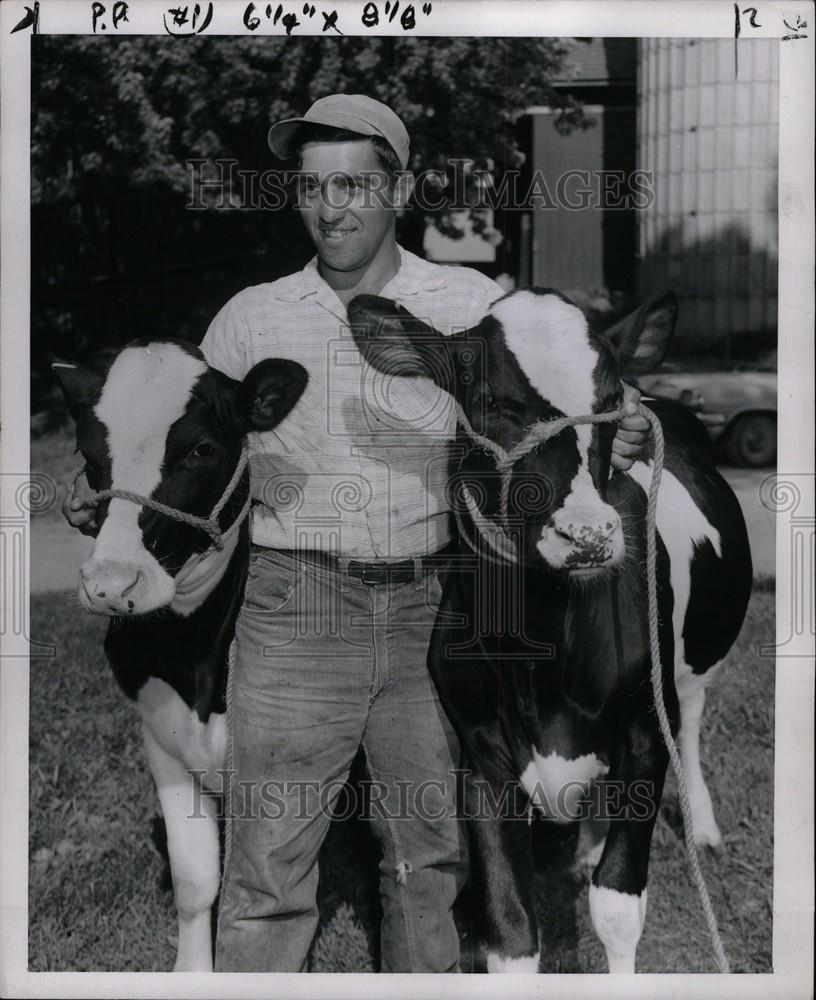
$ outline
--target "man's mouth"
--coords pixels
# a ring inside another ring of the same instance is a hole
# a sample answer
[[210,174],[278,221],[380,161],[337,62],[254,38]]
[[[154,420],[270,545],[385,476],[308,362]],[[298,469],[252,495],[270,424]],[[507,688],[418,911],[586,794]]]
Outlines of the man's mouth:
[[334,228],[328,229],[323,227],[319,227],[320,237],[329,242],[336,243],[341,242],[349,236],[355,231],[353,228]]

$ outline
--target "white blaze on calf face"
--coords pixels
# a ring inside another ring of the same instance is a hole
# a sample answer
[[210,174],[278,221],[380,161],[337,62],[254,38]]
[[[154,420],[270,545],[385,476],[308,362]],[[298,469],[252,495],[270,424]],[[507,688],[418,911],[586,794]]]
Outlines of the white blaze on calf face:
[[[169,429],[184,413],[195,383],[206,370],[206,363],[174,344],[158,342],[146,347],[133,347],[124,349],[112,365],[94,413],[106,428],[112,467],[112,486],[149,497],[161,481],[163,459]],[[172,598],[174,586],[171,578],[145,549],[138,523],[141,506],[115,497],[110,503],[108,514],[97,539],[92,559],[83,568],[82,575],[86,596],[93,598],[103,590],[109,606],[121,598],[123,588],[128,590],[136,613],[162,606]]]
[[[596,399],[594,372],[599,355],[591,342],[585,317],[578,308],[555,295],[520,291],[494,304],[490,312],[502,326],[505,342],[534,390],[552,406],[568,416],[591,415]],[[537,549],[553,568],[612,565],[622,558],[624,545],[620,519],[616,511],[600,497],[590,475],[588,455],[592,434],[592,425],[577,425],[575,429],[580,463],[562,506],[553,516],[551,525],[544,528]]]
[[[593,373],[597,360],[597,353],[590,343],[585,317],[578,308],[551,294],[541,295],[522,290],[494,304],[490,312],[502,326],[506,344],[534,389],[554,407],[571,416],[590,413],[595,399]],[[589,428],[577,428],[581,433]]]

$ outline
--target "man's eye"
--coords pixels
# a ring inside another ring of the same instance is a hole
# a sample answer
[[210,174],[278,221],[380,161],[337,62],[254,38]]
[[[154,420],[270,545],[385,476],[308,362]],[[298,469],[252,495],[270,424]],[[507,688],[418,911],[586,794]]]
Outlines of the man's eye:
[[298,186],[301,193],[306,196],[314,196],[319,190],[319,184],[316,177],[302,176],[298,178]]
[[213,443],[208,441],[202,441],[194,449],[192,455],[197,458],[203,458],[212,457],[215,453],[216,449]]
[[351,177],[343,175],[338,175],[333,180],[333,187],[342,195],[348,197],[353,197],[356,191],[356,181]]

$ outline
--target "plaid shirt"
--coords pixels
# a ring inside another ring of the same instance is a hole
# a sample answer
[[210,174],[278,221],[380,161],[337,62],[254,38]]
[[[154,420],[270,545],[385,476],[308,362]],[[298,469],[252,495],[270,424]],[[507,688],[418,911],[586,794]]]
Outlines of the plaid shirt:
[[[316,257],[301,271],[271,283],[251,287],[234,296],[216,316],[200,345],[210,365],[241,381],[255,364],[267,358],[287,358],[301,363],[309,373],[309,385],[292,411],[275,430],[248,436],[253,496],[252,539],[256,544],[283,549],[309,548],[360,559],[397,559],[433,553],[448,541],[447,447],[456,425],[450,397],[429,380],[382,376],[365,362],[353,342],[344,305],[318,273]],[[473,269],[435,265],[400,248],[400,269],[380,292],[445,334],[475,326],[503,291],[491,280]]]

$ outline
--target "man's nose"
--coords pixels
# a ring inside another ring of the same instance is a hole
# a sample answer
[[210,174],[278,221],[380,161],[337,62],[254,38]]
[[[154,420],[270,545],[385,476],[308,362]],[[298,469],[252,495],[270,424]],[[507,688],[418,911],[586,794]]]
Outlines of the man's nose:
[[329,225],[334,225],[340,221],[344,215],[344,211],[332,208],[325,205],[321,207],[319,214],[320,221],[324,224]]
[[342,196],[336,193],[332,194],[330,190],[329,192],[321,193],[319,205],[319,217],[322,222],[333,224],[340,220],[344,216],[347,206],[344,202]]
[[327,179],[320,187],[320,213],[327,212],[335,216],[342,216],[348,208],[352,197],[347,185],[334,183]]

